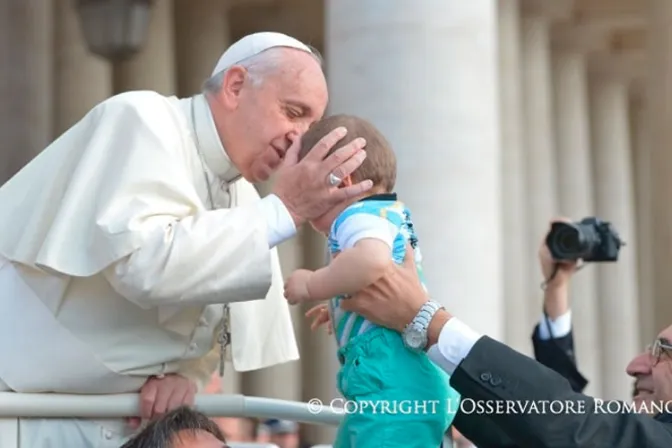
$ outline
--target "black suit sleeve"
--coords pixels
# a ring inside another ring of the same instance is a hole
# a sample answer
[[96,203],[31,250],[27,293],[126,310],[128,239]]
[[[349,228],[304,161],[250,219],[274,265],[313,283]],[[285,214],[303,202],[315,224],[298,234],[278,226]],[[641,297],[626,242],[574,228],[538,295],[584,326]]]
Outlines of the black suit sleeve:
[[539,336],[539,323],[535,328],[532,337],[535,359],[547,367],[557,372],[566,378],[575,392],[582,392],[585,388],[588,382],[577,369],[574,347],[573,334],[571,331],[567,336],[546,340],[542,340]]
[[[537,325],[532,335],[535,359],[547,367],[557,372],[567,379],[575,392],[582,392],[587,384],[586,380],[577,369],[575,357],[573,337],[571,331],[567,336],[546,340],[540,339],[539,325]],[[466,413],[458,412],[455,417],[453,424],[466,438],[477,444],[479,448],[517,448],[517,444],[512,440],[484,414]]]
[[[575,392],[582,392],[587,382],[577,369],[575,360],[573,336],[571,332],[567,336],[546,340],[540,339],[539,326],[537,324],[532,335],[532,341],[534,349],[535,359],[547,367],[557,372],[567,379]],[[471,413],[467,414],[458,411],[453,422],[458,431],[480,448],[518,448],[517,444],[512,440],[492,421],[484,414]]]
[[[672,425],[660,422],[647,415],[624,412],[616,413],[606,403],[573,391],[567,380],[556,372],[496,341],[484,335],[474,346],[467,357],[462,361],[451,377],[450,383],[462,396],[463,401],[485,404],[513,403],[519,406],[535,403],[537,411],[522,411],[518,408],[511,412],[486,412],[487,417],[521,448],[553,448],[592,447],[629,448],[643,446],[650,448],[672,448]],[[562,404],[565,412],[549,411],[543,412],[544,403]],[[479,437],[472,437],[472,442],[479,446]],[[624,406],[613,401],[613,405]]]
[[518,448],[518,444],[515,442],[490,419],[488,415],[473,413],[465,413],[458,411],[456,414],[452,424],[460,433],[479,448]]

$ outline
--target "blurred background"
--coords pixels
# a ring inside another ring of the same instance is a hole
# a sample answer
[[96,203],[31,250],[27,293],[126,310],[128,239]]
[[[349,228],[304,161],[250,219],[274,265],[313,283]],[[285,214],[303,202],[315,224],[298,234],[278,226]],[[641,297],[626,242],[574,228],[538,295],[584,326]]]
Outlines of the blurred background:
[[[0,0],[0,184],[5,181],[101,100],[123,91],[148,89],[180,97],[196,94],[229,43],[255,31],[281,31],[314,46],[323,54],[330,91],[329,113],[352,113],[371,120],[390,140],[399,158],[398,193],[414,212],[430,293],[474,328],[531,355],[530,334],[541,313],[541,275],[535,255],[552,217],[565,216],[575,221],[591,215],[612,222],[627,244],[618,262],[585,267],[572,283],[573,318],[579,368],[590,381],[587,393],[605,398],[629,399],[632,384],[622,369],[662,328],[672,323],[672,274],[672,210],[669,205],[672,179],[672,0]],[[213,391],[305,401],[317,397],[327,402],[336,395],[335,374],[338,364],[332,339],[321,331],[311,333],[300,309],[293,310],[302,361],[240,375],[228,365],[224,379]],[[307,229],[280,249],[284,275],[299,267],[319,268],[324,260],[324,241]],[[331,442],[330,428],[305,427],[301,438],[313,444]],[[271,422],[260,431],[288,426]],[[255,424],[241,420],[225,423],[235,425]],[[259,185],[262,194],[270,185]]]

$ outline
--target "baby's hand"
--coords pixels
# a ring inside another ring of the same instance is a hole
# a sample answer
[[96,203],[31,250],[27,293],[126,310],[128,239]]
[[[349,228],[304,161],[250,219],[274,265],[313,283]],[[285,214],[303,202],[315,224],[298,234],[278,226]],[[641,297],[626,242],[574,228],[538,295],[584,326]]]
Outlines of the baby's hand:
[[296,304],[310,300],[310,295],[308,289],[308,282],[313,272],[305,269],[300,269],[293,272],[285,284],[284,291],[284,295],[290,304]]
[[306,312],[305,315],[308,318],[313,318],[313,322],[311,324],[311,330],[313,331],[326,323],[327,325],[327,331],[329,335],[333,334],[333,326],[329,314],[328,305],[324,304],[319,304]]

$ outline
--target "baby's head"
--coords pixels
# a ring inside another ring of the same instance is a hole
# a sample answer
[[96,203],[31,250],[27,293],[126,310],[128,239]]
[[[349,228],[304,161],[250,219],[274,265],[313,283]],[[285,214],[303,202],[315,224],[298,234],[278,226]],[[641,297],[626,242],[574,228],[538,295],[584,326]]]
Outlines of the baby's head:
[[[302,136],[299,160],[305,157],[310,150],[324,137],[333,130],[339,127],[344,127],[348,130],[346,136],[342,139],[329,151],[328,155],[358,138],[364,138],[366,142],[365,152],[367,157],[359,168],[343,180],[343,185],[348,186],[368,179],[373,182],[373,188],[365,193],[365,197],[374,194],[389,193],[393,191],[396,181],[396,157],[385,137],[369,122],[361,118],[348,115],[335,115],[323,119],[315,124]],[[338,208],[331,210],[311,223],[316,230],[327,234],[333,221],[347,204],[342,204]],[[353,198],[352,203],[362,198]]]

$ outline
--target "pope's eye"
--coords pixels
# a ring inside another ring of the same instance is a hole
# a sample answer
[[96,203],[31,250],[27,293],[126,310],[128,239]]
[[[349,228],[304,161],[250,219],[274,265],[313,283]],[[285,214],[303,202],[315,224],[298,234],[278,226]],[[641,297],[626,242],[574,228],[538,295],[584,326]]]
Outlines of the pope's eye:
[[301,117],[302,115],[301,111],[300,111],[295,108],[291,108],[291,107],[286,109],[286,113],[288,117],[293,119]]

